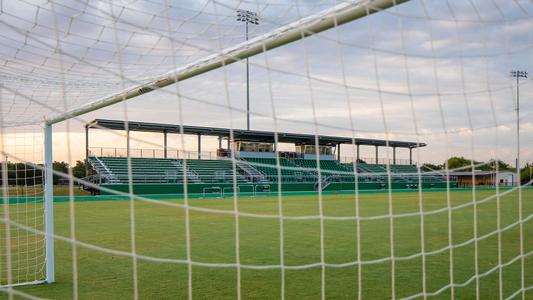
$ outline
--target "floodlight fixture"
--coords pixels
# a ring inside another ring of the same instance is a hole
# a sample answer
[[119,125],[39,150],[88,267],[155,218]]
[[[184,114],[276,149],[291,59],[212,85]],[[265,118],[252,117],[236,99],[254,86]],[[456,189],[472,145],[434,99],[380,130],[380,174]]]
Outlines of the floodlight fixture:
[[257,13],[252,11],[239,9],[236,11],[237,15],[237,21],[239,21],[243,22],[250,23],[257,25],[259,24],[259,17]]

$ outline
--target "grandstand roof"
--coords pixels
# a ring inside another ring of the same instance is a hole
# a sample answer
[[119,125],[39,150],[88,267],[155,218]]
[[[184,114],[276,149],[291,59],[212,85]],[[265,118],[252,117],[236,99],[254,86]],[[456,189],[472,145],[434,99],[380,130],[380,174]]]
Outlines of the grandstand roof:
[[[275,132],[253,130],[233,129],[233,136],[235,141],[244,141],[274,143],[275,139]],[[171,124],[149,123],[145,122],[129,121],[128,128],[132,131],[170,133],[181,133],[180,125]],[[384,146],[404,148],[414,148],[427,146],[426,144],[413,142],[358,138],[354,139],[355,144],[374,146]],[[193,126],[183,125],[183,133],[193,135],[213,136],[229,138],[231,133],[231,129],[227,128]],[[307,144],[311,145],[315,144],[315,135],[311,134],[300,134],[294,133],[278,132],[278,141],[284,143]],[[86,128],[120,130],[125,130],[127,122],[119,120],[96,119],[86,124]],[[352,138],[348,137],[343,137],[322,135],[318,135],[318,141],[320,145],[353,144]]]

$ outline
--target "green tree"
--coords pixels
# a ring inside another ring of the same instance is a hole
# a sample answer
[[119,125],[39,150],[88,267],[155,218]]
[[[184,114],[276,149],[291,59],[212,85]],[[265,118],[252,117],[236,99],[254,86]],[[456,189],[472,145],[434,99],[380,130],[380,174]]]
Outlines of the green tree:
[[[16,163],[10,162],[9,161],[4,164],[7,166],[7,176],[9,185],[33,185],[42,183],[42,171],[37,167],[31,164],[21,163],[20,162]],[[3,162],[0,166],[0,171],[4,166]]]
[[[68,163],[62,161],[60,162],[54,161],[52,165],[54,171],[60,172],[64,174],[68,174],[68,170],[69,166]],[[65,176],[57,175],[59,174],[54,174],[53,177],[53,181],[54,185],[59,183],[61,179],[62,180],[65,180],[66,178]]]
[[490,161],[483,165],[478,167],[478,169],[486,171],[495,171],[497,166],[499,171],[508,170],[516,170],[508,164],[500,160],[490,160]]
[[86,176],[86,166],[84,162],[79,160],[75,163],[77,164],[72,168],[73,176],[77,178],[82,178]]
[[[471,166],[472,162],[472,161],[463,157],[452,157],[447,160],[448,168],[450,169],[454,169],[458,168]],[[471,170],[471,168],[466,168],[465,171],[467,171]],[[476,162],[473,163],[476,164]]]
[[464,171],[472,171],[471,165],[473,164],[476,170],[489,171],[495,171],[497,166],[499,170],[515,170],[510,165],[500,160],[491,160],[487,162],[483,162],[472,160],[462,157],[452,157],[447,160],[449,169],[463,168]]
[[533,163],[526,163],[525,167],[522,168],[520,172],[520,175],[521,183],[524,184],[528,183],[531,179],[533,175]]

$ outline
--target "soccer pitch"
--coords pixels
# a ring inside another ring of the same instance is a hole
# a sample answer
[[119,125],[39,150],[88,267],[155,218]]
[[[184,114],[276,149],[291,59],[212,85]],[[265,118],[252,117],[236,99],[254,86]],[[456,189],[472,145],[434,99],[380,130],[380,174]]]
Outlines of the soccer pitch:
[[[360,221],[355,220],[356,210],[355,195],[322,195],[322,210],[325,217],[345,217],[323,219],[323,259],[329,266],[325,268],[325,280],[322,284],[321,251],[321,220],[317,218],[298,220],[296,216],[320,216],[319,196],[282,196],[284,242],[280,244],[280,220],[276,218],[261,218],[239,215],[239,246],[236,252],[235,215],[190,210],[191,261],[221,266],[192,266],[192,297],[202,299],[235,299],[237,294],[237,269],[234,265],[238,253],[240,257],[240,287],[242,299],[280,299],[283,274],[279,268],[251,269],[245,266],[280,266],[280,245],[283,245],[284,289],[286,299],[320,298],[322,286],[329,299],[357,299],[359,286],[364,299],[390,298],[392,294],[391,274],[395,274],[395,297],[409,297],[423,292],[424,276],[427,294],[441,290],[437,298],[450,298],[450,267],[447,196],[452,206],[453,281],[458,284],[468,283],[463,287],[455,287],[453,292],[457,299],[474,298],[476,294],[474,224],[474,216],[477,215],[477,252],[480,293],[480,299],[498,298],[499,292],[497,198],[494,190],[475,191],[477,205],[473,205],[473,191],[425,192],[402,192],[363,194],[358,195]],[[73,272],[71,244],[56,239],[56,283],[15,288],[38,297],[61,299],[72,298],[74,273],[77,277],[79,297],[83,299],[131,299],[134,285],[132,258],[77,246],[77,271]],[[135,218],[135,241],[137,254],[150,257],[187,260],[185,210],[180,207],[136,201],[134,206]],[[80,242],[120,251],[131,252],[130,217],[130,201],[114,201],[75,202],[75,237]],[[501,253],[503,296],[507,298],[520,289],[520,243],[518,193],[501,190],[500,200]],[[188,264],[149,261],[141,258],[137,260],[139,297],[147,299],[186,298],[188,291]],[[522,192],[524,223],[525,287],[533,284],[533,194],[533,190],[525,188]],[[265,215],[278,215],[279,197],[238,197],[238,212]],[[69,203],[55,203],[55,234],[67,237],[71,235]],[[234,208],[234,198],[219,199],[190,199],[190,206],[231,212]],[[393,226],[394,273],[391,263],[389,200],[392,204]],[[419,196],[422,196],[424,215],[423,229],[425,261],[425,273],[423,266]],[[526,299],[533,299],[533,289],[526,292]],[[183,200],[163,200],[172,203],[183,203]],[[357,264],[359,244],[361,264]],[[302,265],[302,269],[290,268]]]

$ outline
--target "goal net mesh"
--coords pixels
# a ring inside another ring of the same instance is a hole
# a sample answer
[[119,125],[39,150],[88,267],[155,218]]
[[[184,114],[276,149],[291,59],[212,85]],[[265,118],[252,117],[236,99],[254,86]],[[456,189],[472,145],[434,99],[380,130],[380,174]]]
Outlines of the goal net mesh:
[[2,137],[1,145],[2,151],[2,222],[0,232],[0,281],[2,285],[15,285],[25,283],[34,283],[43,282],[45,278],[45,255],[43,231],[44,227],[43,182],[42,167],[43,143],[42,134],[30,126],[12,128],[3,128],[1,133]]
[[[531,79],[523,71],[532,70],[533,3],[525,0],[298,1],[258,0],[165,0],[75,1],[0,0],[0,117],[2,188],[0,219],[0,292],[11,298],[165,298],[426,298],[430,297],[524,299],[533,297],[533,192],[531,185],[533,115]],[[53,166],[54,225],[46,223],[45,170]],[[273,132],[272,141],[260,143],[243,139],[248,107],[251,130]],[[53,165],[45,163],[45,128],[52,128]],[[124,130],[97,125],[87,130],[87,124],[96,119],[120,120]],[[129,128],[140,122],[175,125],[173,132],[156,129]],[[185,125],[211,127],[201,135],[183,134]],[[54,258],[56,284],[25,286],[50,281],[49,258]],[[291,144],[284,132],[307,134]],[[55,241],[55,255],[47,256],[46,241]],[[228,128],[228,136],[212,134],[213,130]],[[323,136],[346,137],[327,144]]]

